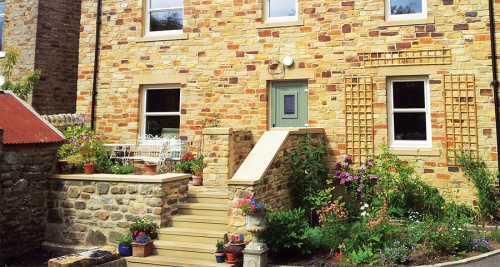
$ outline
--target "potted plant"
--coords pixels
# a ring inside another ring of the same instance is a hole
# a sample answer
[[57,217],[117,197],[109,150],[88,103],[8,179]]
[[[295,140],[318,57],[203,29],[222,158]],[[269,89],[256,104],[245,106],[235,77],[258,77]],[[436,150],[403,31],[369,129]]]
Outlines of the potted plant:
[[131,225],[130,225],[129,229],[132,234],[134,239],[138,236],[140,232],[146,233],[148,236],[154,239],[157,235],[156,231],[158,228],[157,224],[152,221],[152,220],[146,218],[142,218],[137,220]]
[[194,174],[192,178],[193,178],[193,185],[197,186],[202,185],[203,175],[203,171],[204,165],[203,160],[204,158],[201,154],[200,156],[191,160],[191,169]]
[[216,261],[217,263],[221,263],[224,262],[225,253],[224,250],[224,244],[223,240],[217,240],[216,247],[215,255]]
[[150,235],[145,232],[140,232],[136,233],[135,238],[135,242],[131,242],[132,248],[132,256],[137,257],[146,257],[151,255],[152,254],[153,242],[151,239]]
[[228,253],[232,254],[237,258],[243,258],[243,254],[242,252],[245,247],[245,236],[242,234],[231,234],[229,237],[226,253]]
[[229,244],[224,248],[224,251],[226,254],[227,259],[226,260],[227,263],[235,263],[239,260],[238,259],[242,257],[242,252],[244,248],[243,246],[240,246]]
[[134,240],[132,233],[129,232],[128,234],[124,235],[118,240],[119,244],[118,246],[118,250],[121,256],[131,256],[132,254],[132,247],[131,243],[135,241]]

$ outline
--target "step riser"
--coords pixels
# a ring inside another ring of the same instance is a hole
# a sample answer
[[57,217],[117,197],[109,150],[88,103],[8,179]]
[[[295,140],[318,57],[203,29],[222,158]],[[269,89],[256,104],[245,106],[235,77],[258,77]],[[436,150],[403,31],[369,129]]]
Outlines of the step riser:
[[169,221],[169,226],[172,227],[192,228],[202,229],[213,230],[227,231],[227,224],[214,224],[198,223],[194,222],[176,221]]
[[224,211],[219,210],[215,210],[197,209],[190,209],[180,208],[179,210],[179,214],[194,215],[212,216],[217,217],[227,217],[227,210],[222,210]]
[[[190,251],[179,250],[167,249],[153,249],[153,254],[163,256],[167,256],[177,257],[182,254],[182,257],[195,259],[214,260],[215,260],[215,258],[213,252],[209,253],[198,252]],[[214,252],[215,250],[215,244],[214,246]]]
[[192,196],[188,196],[188,199],[189,203],[205,203],[216,204],[220,204],[227,205],[228,203],[228,199],[224,198],[223,199],[217,198],[209,198]]
[[159,240],[171,241],[186,242],[187,239],[191,242],[195,243],[210,244],[214,244],[214,248],[217,241],[217,240],[221,240],[224,238],[222,237],[218,238],[212,237],[189,236],[181,235],[165,235],[159,234]]

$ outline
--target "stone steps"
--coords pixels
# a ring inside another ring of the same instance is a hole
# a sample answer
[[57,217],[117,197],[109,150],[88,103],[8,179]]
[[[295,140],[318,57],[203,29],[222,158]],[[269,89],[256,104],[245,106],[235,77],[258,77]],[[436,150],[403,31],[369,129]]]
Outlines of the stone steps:
[[[217,240],[226,238],[228,219],[228,198],[226,189],[206,191],[196,188],[198,190],[189,190],[187,202],[178,205],[179,213],[169,218],[169,227],[158,229],[158,239],[154,241],[153,255],[145,258],[131,257],[127,257],[128,267],[157,266],[168,267],[172,266],[181,267],[197,266],[202,267],[221,266],[221,263],[216,263],[214,253]],[[224,266],[233,266],[225,264]]]

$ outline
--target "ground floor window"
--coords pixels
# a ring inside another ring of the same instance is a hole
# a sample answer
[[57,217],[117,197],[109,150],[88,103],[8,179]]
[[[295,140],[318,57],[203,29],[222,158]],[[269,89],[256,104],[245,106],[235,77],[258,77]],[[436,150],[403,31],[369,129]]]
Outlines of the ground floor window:
[[413,147],[426,148],[431,147],[431,131],[429,101],[429,89],[427,77],[409,77],[401,78],[388,78],[388,123],[390,147]]
[[172,136],[178,136],[180,125],[180,87],[175,87],[148,86],[143,88],[141,100],[141,135],[148,135],[159,136],[163,134],[168,134]]

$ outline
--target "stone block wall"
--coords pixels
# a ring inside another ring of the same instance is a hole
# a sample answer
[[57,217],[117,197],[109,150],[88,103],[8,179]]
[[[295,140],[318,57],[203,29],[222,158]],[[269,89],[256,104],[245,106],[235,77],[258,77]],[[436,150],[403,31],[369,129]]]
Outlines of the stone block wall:
[[47,229],[45,233],[46,245],[49,249],[56,249],[61,246],[75,249],[116,243],[116,238],[128,232],[128,227],[136,220],[142,218],[148,218],[157,223],[159,227],[166,227],[170,215],[177,214],[177,204],[187,199],[189,176],[182,174],[177,175],[163,174],[155,176],[156,181],[145,181],[143,177],[136,175],[114,175],[96,174],[91,178],[84,175],[56,175],[49,180],[47,206],[48,206]]
[[42,69],[42,78],[35,86],[30,101],[32,105],[39,114],[74,113],[76,110],[76,91],[78,71],[78,57],[80,26],[79,21],[81,13],[81,1],[54,0],[49,2],[45,1],[22,1],[6,0],[3,51],[6,51],[9,46],[15,46],[20,52],[20,59],[13,72],[12,81],[18,81],[24,78],[27,73],[36,69]]
[[[432,148],[428,150],[411,148],[397,154],[410,160],[419,153],[418,171],[429,184],[442,188],[460,187],[463,201],[471,204],[474,196],[469,184],[455,166],[448,166],[444,153],[446,115],[443,106],[443,74],[475,75],[474,89],[477,93],[477,128],[480,152],[489,167],[494,168],[497,160],[497,145],[494,130],[493,93],[491,87],[491,59],[488,8],[488,0],[441,1],[427,1],[427,18],[413,21],[389,21],[385,19],[385,1],[362,0],[358,1],[310,0],[298,1],[298,20],[285,23],[270,23],[265,21],[262,1],[239,1],[223,0],[215,2],[185,1],[183,35],[154,37],[144,36],[144,1],[109,0],[103,8],[103,27],[98,85],[99,97],[96,116],[98,132],[106,134],[113,140],[135,140],[140,131],[140,91],[147,85],[171,83],[181,87],[180,134],[184,140],[195,140],[206,115],[216,112],[221,114],[221,125],[225,127],[242,127],[252,132],[254,140],[258,140],[263,133],[271,128],[272,104],[271,88],[273,83],[287,81],[308,81],[308,127],[322,127],[326,131],[331,165],[347,153],[345,77],[356,75],[372,77],[374,133],[374,146],[376,150],[388,141],[388,105],[387,84],[388,78],[401,75],[420,75],[429,78]],[[80,52],[77,113],[90,114],[95,28],[96,1],[84,0],[81,21]],[[450,49],[450,61],[443,64],[411,65],[411,60],[402,66],[370,66],[364,61],[362,53],[411,50],[417,52],[431,49]],[[285,55],[293,58],[295,62],[280,75],[270,75],[268,64],[274,60],[281,60]],[[500,21],[500,9],[496,8],[495,21]],[[500,41],[498,33],[496,43]]]
[[39,144],[11,145],[3,144],[3,129],[0,129],[0,250],[1,248],[0,259],[4,259],[17,256],[41,246],[45,238],[47,206],[46,202],[47,192],[47,181],[55,167],[56,154],[60,144]]

